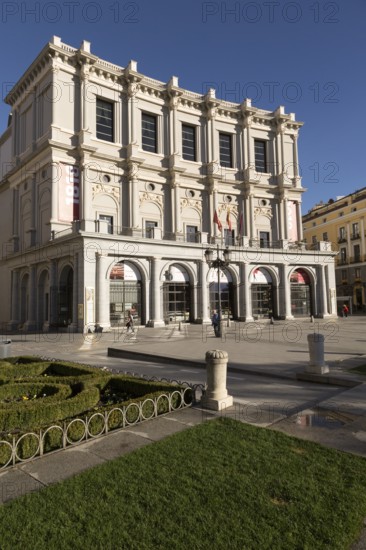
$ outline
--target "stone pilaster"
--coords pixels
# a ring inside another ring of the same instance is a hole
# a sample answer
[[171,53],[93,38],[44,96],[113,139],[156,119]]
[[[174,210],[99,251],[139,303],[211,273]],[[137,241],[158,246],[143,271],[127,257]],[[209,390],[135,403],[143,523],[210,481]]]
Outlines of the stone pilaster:
[[109,294],[109,281],[107,278],[107,274],[109,259],[107,255],[102,253],[96,253],[96,259],[97,263],[96,267],[97,273],[97,292],[96,315],[96,325],[98,329],[104,332],[108,331],[110,328]]

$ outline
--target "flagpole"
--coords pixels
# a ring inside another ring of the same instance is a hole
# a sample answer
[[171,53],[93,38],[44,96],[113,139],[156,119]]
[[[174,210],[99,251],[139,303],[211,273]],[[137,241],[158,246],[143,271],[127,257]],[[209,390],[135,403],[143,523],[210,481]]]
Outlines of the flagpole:
[[[220,272],[220,265],[218,265],[218,306],[219,326],[219,336],[221,337],[222,320],[221,317],[221,291]],[[219,259],[219,244],[217,244],[217,259]]]

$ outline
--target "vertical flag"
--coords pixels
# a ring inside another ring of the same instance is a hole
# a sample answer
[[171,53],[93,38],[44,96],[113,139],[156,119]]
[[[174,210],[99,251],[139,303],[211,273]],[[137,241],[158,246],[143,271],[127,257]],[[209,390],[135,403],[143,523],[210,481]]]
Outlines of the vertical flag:
[[227,208],[227,215],[226,219],[229,231],[232,231],[232,226],[230,218],[230,210],[231,209]]
[[218,228],[218,229],[221,233],[222,229],[222,225],[218,217],[217,211],[215,210],[213,222],[217,224]]

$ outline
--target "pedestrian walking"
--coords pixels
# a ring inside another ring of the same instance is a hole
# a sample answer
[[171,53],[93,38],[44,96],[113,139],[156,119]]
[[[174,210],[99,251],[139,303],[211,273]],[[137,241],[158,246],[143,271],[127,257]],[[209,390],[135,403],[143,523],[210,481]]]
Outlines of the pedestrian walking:
[[130,332],[134,333],[134,320],[131,311],[129,311],[128,316],[128,320],[126,324],[127,329],[127,333],[128,332],[132,331]]

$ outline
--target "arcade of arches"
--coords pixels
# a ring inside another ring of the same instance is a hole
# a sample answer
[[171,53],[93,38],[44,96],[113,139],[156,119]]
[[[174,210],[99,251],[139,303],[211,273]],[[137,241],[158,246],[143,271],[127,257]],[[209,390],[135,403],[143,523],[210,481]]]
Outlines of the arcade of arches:
[[75,330],[84,330],[88,325],[104,330],[125,325],[127,317],[131,311],[137,325],[162,326],[169,323],[184,322],[209,323],[213,310],[217,310],[220,292],[223,318],[246,321],[264,318],[274,318],[289,319],[313,315],[323,317],[331,314],[333,306],[327,292],[326,268],[276,266],[232,265],[220,271],[220,289],[217,269],[209,268],[204,261],[199,264],[190,262],[169,262],[154,258],[149,263],[145,260],[115,260],[107,255],[99,255],[94,273],[94,282],[89,280],[82,288],[78,286],[80,269],[77,273],[71,263],[63,263],[58,270],[54,261],[48,269],[44,268],[38,273],[33,267],[27,271],[14,270],[12,274],[12,304],[13,326],[45,330],[55,327],[70,327]]

